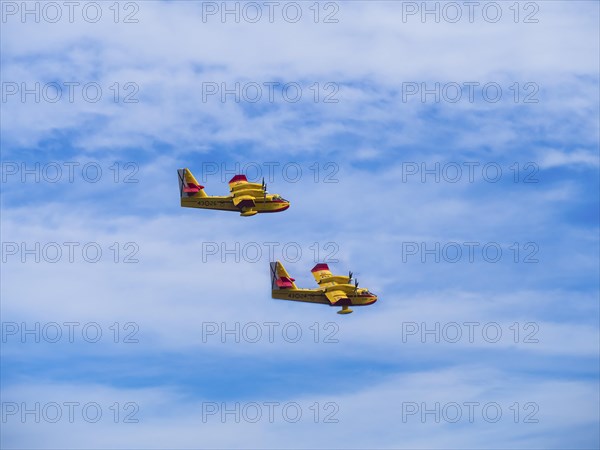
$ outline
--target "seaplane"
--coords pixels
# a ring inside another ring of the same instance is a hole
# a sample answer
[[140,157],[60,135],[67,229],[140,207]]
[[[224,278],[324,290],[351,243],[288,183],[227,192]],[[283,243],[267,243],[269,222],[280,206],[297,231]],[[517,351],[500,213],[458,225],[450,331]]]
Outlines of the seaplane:
[[188,168],[178,169],[180,195],[182,207],[198,208],[239,212],[241,216],[246,217],[253,216],[259,213],[271,213],[284,211],[289,208],[290,202],[277,194],[268,194],[267,186],[263,178],[262,183],[250,183],[245,175],[236,175],[229,181],[230,195],[226,196],[208,196],[204,190],[204,186],[201,186]]
[[351,283],[353,278],[352,271],[346,276],[333,275],[326,263],[318,263],[311,271],[319,287],[315,289],[298,288],[295,283],[295,278],[292,279],[280,261],[270,263],[272,287],[272,298],[277,299],[302,302],[323,304],[342,307],[337,314],[348,314],[354,311],[348,307],[371,305],[377,301],[377,297],[367,289],[359,287],[358,280],[354,279],[354,283]]

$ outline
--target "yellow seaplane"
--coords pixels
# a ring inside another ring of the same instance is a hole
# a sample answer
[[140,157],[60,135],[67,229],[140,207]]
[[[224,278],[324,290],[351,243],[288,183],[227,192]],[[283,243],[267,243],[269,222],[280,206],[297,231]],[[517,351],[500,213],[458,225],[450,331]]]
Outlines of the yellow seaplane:
[[378,297],[364,288],[359,288],[356,278],[352,284],[352,272],[347,276],[333,275],[327,264],[322,263],[316,264],[311,271],[320,288],[314,289],[298,288],[282,264],[278,261],[270,263],[272,286],[272,298],[293,301],[324,304],[343,307],[337,314],[348,314],[353,312],[348,306],[362,306],[374,304]]
[[229,182],[230,196],[208,196],[189,169],[178,169],[179,185],[181,201],[181,206],[186,207],[240,212],[240,215],[245,217],[263,213],[281,212],[289,208],[290,202],[279,195],[267,193],[267,187],[263,179],[262,184],[256,183],[249,183],[245,175],[235,175]]

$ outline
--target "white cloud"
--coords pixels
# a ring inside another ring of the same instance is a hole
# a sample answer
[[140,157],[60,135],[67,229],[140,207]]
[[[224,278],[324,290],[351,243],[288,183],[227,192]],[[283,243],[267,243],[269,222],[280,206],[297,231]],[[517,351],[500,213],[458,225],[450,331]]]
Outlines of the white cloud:
[[565,166],[586,167],[598,167],[600,160],[600,156],[596,152],[592,152],[581,149],[576,149],[570,152],[553,149],[548,149],[548,150],[540,152],[540,166],[544,168],[549,168]]
[[[101,103],[87,103],[78,95],[75,103],[19,103],[13,95],[5,105],[5,139],[13,145],[34,145],[61,128],[82,129],[90,119],[103,119],[100,129],[89,129],[74,142],[84,148],[100,150],[109,147],[149,147],[158,140],[181,148],[198,149],[209,143],[248,141],[283,152],[323,146],[323,138],[334,138],[339,131],[365,134],[365,129],[340,125],[340,118],[366,124],[395,120],[403,130],[386,129],[383,139],[405,142],[404,132],[413,137],[408,142],[418,142],[429,121],[415,120],[418,109],[401,102],[400,90],[403,82],[500,82],[506,99],[511,98],[513,83],[533,82],[542,87],[537,96],[544,107],[529,107],[530,122],[547,124],[549,111],[554,119],[578,108],[594,109],[593,96],[574,95],[582,86],[597,91],[596,81],[570,77],[566,73],[594,77],[598,59],[597,29],[590,19],[598,5],[582,2],[582,8],[554,3],[543,3],[538,24],[513,23],[508,8],[502,21],[494,24],[481,19],[469,24],[401,22],[402,6],[387,2],[364,4],[355,2],[340,5],[339,24],[312,23],[308,16],[297,25],[278,20],[273,23],[201,23],[201,4],[152,2],[140,5],[139,24],[76,21],[72,24],[22,24],[11,19],[4,27],[3,72],[5,81],[60,81],[99,82],[105,94]],[[243,103],[202,101],[202,82],[227,82],[230,89],[234,82],[300,82],[307,104],[290,104],[278,99],[273,106],[268,102],[263,117],[248,117]],[[503,145],[520,140],[523,133],[499,111],[497,104],[441,103],[441,109],[457,119],[474,108],[495,109],[494,118],[473,118],[482,138],[474,141],[470,131],[460,138],[474,148],[485,143]],[[313,83],[339,82],[339,104],[310,104]],[[112,103],[113,83],[137,82],[140,104]],[[569,24],[570,32],[562,36],[554,31]],[[303,125],[308,117],[315,119],[309,127]]]
[[[442,448],[466,447],[489,448],[519,448],[538,447],[569,448],[574,444],[572,433],[577,432],[576,444],[581,447],[592,447],[597,441],[598,410],[591,405],[597,404],[598,395],[593,382],[553,380],[540,381],[534,377],[516,377],[505,370],[484,368],[474,365],[441,370],[420,371],[390,375],[386,380],[373,384],[368,376],[356,379],[352,390],[318,395],[252,396],[239,403],[240,412],[248,402],[257,402],[263,410],[262,419],[255,423],[246,422],[241,412],[238,424],[231,413],[223,421],[219,414],[203,416],[203,402],[215,402],[222,409],[222,400],[207,396],[202,398],[186,396],[184,392],[168,388],[111,389],[96,385],[29,384],[12,386],[3,393],[3,401],[25,403],[30,409],[35,401],[42,407],[49,402],[98,403],[106,415],[96,423],[87,423],[77,415],[73,424],[63,420],[56,423],[34,423],[32,414],[24,424],[10,415],[11,429],[3,435],[3,447],[26,446],[30,448],[44,448],[49,441],[61,448],[126,448],[131,446],[149,448],[248,448],[314,448],[333,447],[356,448]],[[108,410],[116,401],[121,409],[127,401],[136,403],[140,409],[134,416],[140,423],[114,422],[114,410]],[[302,411],[302,418],[296,423],[287,422],[282,413],[283,405],[295,401]],[[270,424],[264,402],[279,402]],[[337,405],[337,410],[324,407],[328,401]],[[322,423],[328,415],[338,423]],[[227,408],[234,410],[235,401],[226,402]],[[315,402],[320,412],[315,424]],[[425,407],[433,412],[422,416]]]

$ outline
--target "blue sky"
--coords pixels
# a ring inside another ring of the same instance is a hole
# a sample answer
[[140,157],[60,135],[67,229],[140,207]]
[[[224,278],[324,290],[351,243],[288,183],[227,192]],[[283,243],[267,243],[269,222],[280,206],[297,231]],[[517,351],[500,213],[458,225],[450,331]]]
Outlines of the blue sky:
[[[22,20],[20,2],[3,2],[1,136],[2,164],[2,362],[2,447],[16,448],[598,448],[599,442],[599,70],[598,4],[594,2],[536,2],[535,23],[523,22],[532,7],[521,1],[517,22],[508,3],[501,3],[502,19],[494,23],[479,14],[456,22],[402,15],[414,2],[321,3],[316,24],[313,3],[299,3],[303,18],[294,24],[276,12],[272,22],[201,15],[218,2],[120,2],[118,20],[111,2],[98,3],[103,17],[94,24],[77,10],[71,23],[65,8],[61,20],[50,24],[51,11],[40,8],[39,24],[31,14]],[[292,201],[284,213],[241,218],[237,214],[179,208],[175,170],[188,166],[212,195],[224,195],[235,167],[261,168],[259,179],[274,167],[268,189]],[[328,256],[334,273],[354,271],[361,284],[380,296],[378,303],[342,317],[326,306],[272,301],[269,290],[269,247],[302,287],[315,286],[309,269]],[[205,94],[214,86],[265,87],[259,100]],[[103,416],[95,422],[78,410],[69,422],[67,403],[96,404]],[[278,410],[270,421],[267,403],[299,406],[303,416],[295,423]],[[103,91],[97,103],[87,100],[79,87],[93,83]],[[436,87],[449,95],[408,95],[412,86]],[[499,86],[503,95],[496,103],[485,99],[480,86]],[[287,102],[280,86],[300,86],[302,99]],[[91,263],[80,250],[101,248],[99,260]],[[244,415],[258,403],[263,416],[254,422]],[[449,101],[453,85],[463,86],[460,101]],[[23,87],[33,90],[39,82],[40,102],[31,93],[21,97]],[[57,84],[64,90],[60,101],[49,101]],[[265,83],[280,83],[269,100]],[[55,404],[60,405],[61,419],[49,420]],[[501,410],[497,421],[481,411]],[[68,99],[68,83],[75,83],[73,102]],[[220,414],[239,406],[239,417]],[[468,85],[474,86],[474,101],[468,100]],[[322,22],[331,11],[337,23]],[[221,408],[215,415],[206,414],[211,405]],[[216,174],[202,173],[202,168],[219,168]],[[73,261],[64,242],[73,243]],[[461,419],[451,420],[458,404]]]

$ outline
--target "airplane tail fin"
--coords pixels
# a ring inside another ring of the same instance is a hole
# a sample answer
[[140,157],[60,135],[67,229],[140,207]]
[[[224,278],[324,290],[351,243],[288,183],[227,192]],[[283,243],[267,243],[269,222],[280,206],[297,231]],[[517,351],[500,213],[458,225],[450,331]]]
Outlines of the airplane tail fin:
[[178,169],[179,186],[180,194],[181,198],[198,197],[198,198],[207,197],[207,195],[204,190],[204,186],[201,186],[195,178],[189,169],[186,168],[182,169]]
[[271,274],[272,288],[273,291],[283,289],[297,289],[295,282],[294,284],[295,279],[290,277],[290,276],[282,264],[278,261],[270,263]]

